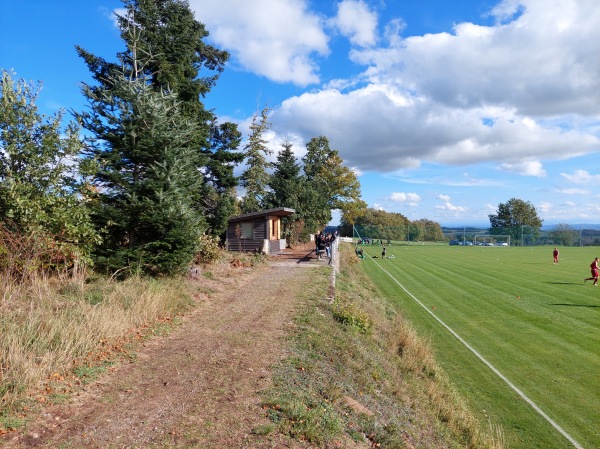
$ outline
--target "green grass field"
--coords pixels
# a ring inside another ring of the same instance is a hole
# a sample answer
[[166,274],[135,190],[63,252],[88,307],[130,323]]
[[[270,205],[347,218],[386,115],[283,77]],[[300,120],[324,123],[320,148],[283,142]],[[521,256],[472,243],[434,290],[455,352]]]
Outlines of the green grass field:
[[[410,246],[387,246],[387,255],[395,258],[381,260],[381,247],[363,247],[365,254],[379,258],[366,258],[360,262],[384,295],[397,304],[405,317],[411,321],[423,336],[430,338],[438,361],[482,421],[501,427],[508,447],[521,449],[530,448],[550,449],[579,447],[589,449],[600,447],[600,288],[582,280],[590,275],[589,264],[600,252],[598,247],[560,248],[560,263],[553,265],[552,247],[465,247],[415,244]],[[531,400],[569,436],[563,435],[438,321],[432,315],[440,319]]]

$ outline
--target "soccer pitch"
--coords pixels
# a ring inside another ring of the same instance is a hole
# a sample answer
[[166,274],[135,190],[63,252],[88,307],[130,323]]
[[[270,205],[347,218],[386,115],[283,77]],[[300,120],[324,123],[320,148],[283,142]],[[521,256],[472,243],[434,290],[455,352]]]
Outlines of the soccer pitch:
[[600,286],[593,287],[591,281],[583,282],[590,274],[589,265],[600,252],[598,247],[576,247],[560,248],[560,262],[553,265],[552,247],[483,247],[420,245],[408,246],[387,246],[387,255],[394,258],[381,259],[381,247],[362,247],[367,257],[360,262],[383,294],[398,305],[402,314],[415,325],[421,335],[430,338],[439,362],[482,421],[501,427],[508,448],[600,448]]

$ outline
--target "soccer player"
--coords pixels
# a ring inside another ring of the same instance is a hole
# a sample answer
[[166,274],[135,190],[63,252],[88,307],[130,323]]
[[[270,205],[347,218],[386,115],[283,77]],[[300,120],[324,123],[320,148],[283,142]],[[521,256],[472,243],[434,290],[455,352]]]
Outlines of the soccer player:
[[383,246],[382,251],[382,259],[384,259],[386,255],[386,250],[385,246]]
[[559,252],[557,248],[555,247],[553,251],[554,264],[558,264],[559,258]]
[[592,277],[584,279],[584,282],[588,280],[593,280],[593,286],[597,286],[598,279],[599,275],[599,264],[598,266],[599,259],[597,256],[592,263],[590,265],[591,273]]

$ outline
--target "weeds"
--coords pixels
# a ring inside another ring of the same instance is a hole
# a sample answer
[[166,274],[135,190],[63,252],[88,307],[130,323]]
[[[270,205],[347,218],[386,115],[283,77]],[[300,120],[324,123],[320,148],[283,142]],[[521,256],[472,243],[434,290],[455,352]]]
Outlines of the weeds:
[[339,322],[356,328],[363,333],[369,333],[373,325],[372,320],[360,307],[357,303],[350,301],[347,296],[339,295],[341,296],[336,297],[332,307],[332,311],[334,319]]
[[280,431],[319,447],[371,447],[394,448],[418,447],[425,448],[453,447],[499,449],[503,448],[501,432],[481,428],[437,364],[429,342],[419,337],[412,327],[401,318],[394,305],[385,302],[361,269],[361,265],[353,262],[355,257],[351,249],[341,246],[342,271],[338,277],[335,301],[328,305],[317,291],[323,287],[316,284],[306,290],[306,307],[296,318],[298,330],[293,338],[289,357],[277,367],[273,388],[266,393],[263,405],[267,415]]

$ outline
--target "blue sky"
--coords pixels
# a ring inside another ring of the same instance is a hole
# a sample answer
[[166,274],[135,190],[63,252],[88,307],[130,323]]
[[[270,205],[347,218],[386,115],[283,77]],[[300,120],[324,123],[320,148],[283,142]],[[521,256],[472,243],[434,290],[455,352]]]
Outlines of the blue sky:
[[[205,102],[222,120],[236,121],[245,134],[252,115],[266,105],[272,108],[269,144],[276,152],[287,139],[301,157],[310,138],[323,135],[360,177],[363,197],[370,207],[401,213],[413,220],[427,217],[444,225],[489,225],[488,214],[496,212],[498,204],[514,197],[532,202],[545,224],[567,223],[571,224],[600,223],[600,9],[597,0],[213,0],[190,0],[191,8],[210,33],[208,42],[232,54],[225,71]],[[78,84],[93,80],[73,46],[77,45],[112,61],[123,46],[110,13],[123,6],[119,0],[19,0],[0,3],[0,67],[14,70],[19,78],[44,82],[38,105],[45,114],[62,108],[80,110],[85,106]]]

